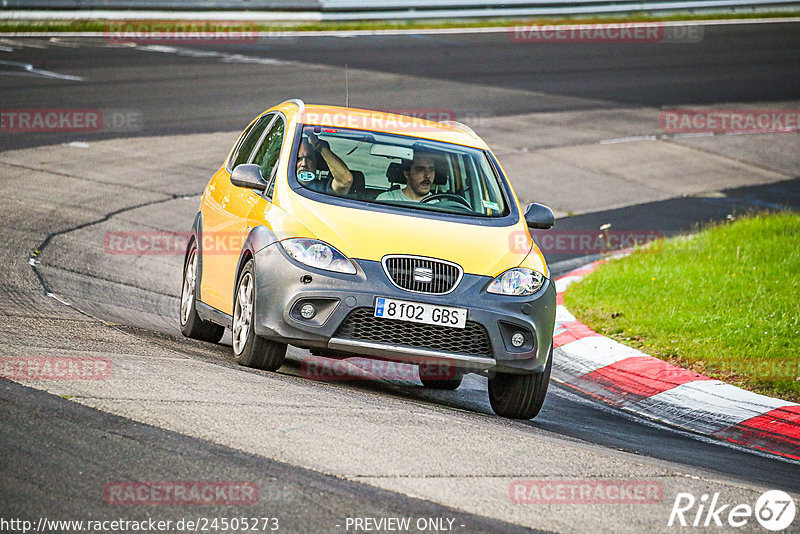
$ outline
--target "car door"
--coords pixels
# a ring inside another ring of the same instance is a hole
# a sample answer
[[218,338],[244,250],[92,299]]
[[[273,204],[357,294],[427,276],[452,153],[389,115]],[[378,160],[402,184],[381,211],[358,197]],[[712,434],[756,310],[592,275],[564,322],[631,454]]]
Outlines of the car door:
[[[225,299],[225,307],[223,311],[232,314],[233,308],[233,296],[236,271],[242,247],[252,227],[248,220],[250,212],[259,204],[267,204],[264,192],[236,186],[232,186],[228,193],[229,200],[225,209],[228,215],[227,233],[230,241],[230,254],[225,254],[223,270],[228,274],[223,281],[222,291]],[[278,114],[261,137],[256,148],[249,159],[248,163],[253,163],[260,166],[262,174],[266,181],[270,181],[273,177],[284,140],[286,127],[284,118]]]
[[225,313],[232,314],[230,290],[230,272],[236,265],[241,247],[241,242],[237,228],[237,221],[231,206],[232,193],[236,196],[240,188],[235,188],[230,181],[231,170],[237,165],[250,162],[256,148],[275,117],[274,112],[258,118],[242,135],[225,166],[217,172],[210,182],[202,206],[203,224],[200,251],[202,251],[200,298],[204,303]]

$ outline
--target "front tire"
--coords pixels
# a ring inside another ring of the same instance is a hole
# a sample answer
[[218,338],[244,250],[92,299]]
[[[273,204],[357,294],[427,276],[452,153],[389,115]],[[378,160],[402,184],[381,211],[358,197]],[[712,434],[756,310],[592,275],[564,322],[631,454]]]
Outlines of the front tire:
[[537,416],[544,401],[549,384],[552,365],[553,352],[551,348],[544,372],[531,374],[496,373],[489,381],[488,388],[491,406],[495,413],[500,416],[517,419],[531,419]]
[[286,344],[276,342],[256,335],[254,329],[255,303],[255,287],[254,264],[252,258],[245,265],[240,275],[235,294],[235,301],[233,321],[233,350],[237,361],[240,365],[263,370],[274,371],[281,367],[284,361],[287,348]]
[[208,321],[203,321],[199,316],[196,309],[196,293],[199,258],[196,243],[192,243],[191,247],[188,253],[183,273],[183,280],[180,304],[180,321],[182,334],[187,337],[218,344],[224,333],[225,327]]

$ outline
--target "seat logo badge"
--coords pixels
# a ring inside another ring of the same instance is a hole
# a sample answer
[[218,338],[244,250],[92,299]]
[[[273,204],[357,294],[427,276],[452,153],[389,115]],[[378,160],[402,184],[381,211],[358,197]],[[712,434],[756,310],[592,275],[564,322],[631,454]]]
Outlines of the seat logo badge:
[[418,267],[413,270],[413,278],[415,282],[428,283],[433,281],[433,272],[431,268]]

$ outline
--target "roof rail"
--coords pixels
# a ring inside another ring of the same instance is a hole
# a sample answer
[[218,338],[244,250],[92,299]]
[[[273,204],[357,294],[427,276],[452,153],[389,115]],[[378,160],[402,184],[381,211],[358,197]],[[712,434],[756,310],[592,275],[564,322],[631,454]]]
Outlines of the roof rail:
[[300,99],[290,99],[285,101],[280,105],[285,104],[289,104],[289,103],[297,105],[300,114],[304,114],[305,112],[305,103]]
[[442,121],[437,121],[441,124],[453,127],[460,130],[465,133],[477,139],[479,139],[478,135],[468,126],[462,123],[456,121],[448,120],[444,120]]

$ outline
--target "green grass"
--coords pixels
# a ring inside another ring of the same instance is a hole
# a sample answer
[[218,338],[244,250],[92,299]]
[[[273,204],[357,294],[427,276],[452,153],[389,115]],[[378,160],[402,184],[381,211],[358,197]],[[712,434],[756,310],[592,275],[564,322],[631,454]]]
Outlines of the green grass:
[[[368,30],[386,30],[399,29],[403,30],[449,28],[493,27],[539,25],[585,24],[596,23],[680,21],[719,19],[778,18],[797,17],[800,12],[788,10],[765,12],[730,12],[684,13],[664,15],[650,15],[642,13],[603,16],[599,15],[550,18],[513,19],[505,18],[449,20],[391,21],[308,22],[295,22],[260,24],[253,22],[259,31],[268,32],[303,31]],[[40,32],[56,33],[65,32],[103,32],[115,21],[101,20],[1,20],[0,25],[0,32],[13,32],[17,33]],[[186,11],[184,21],[192,21],[191,11]]]
[[706,228],[698,233],[657,242],[628,256],[602,265],[592,274],[569,287],[565,296],[565,304],[576,317],[596,331],[664,360],[760,393],[800,402],[800,308],[800,214],[785,212],[774,214],[761,214]]

